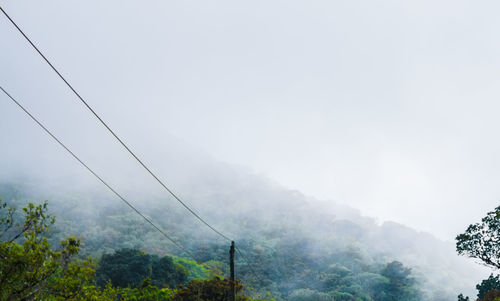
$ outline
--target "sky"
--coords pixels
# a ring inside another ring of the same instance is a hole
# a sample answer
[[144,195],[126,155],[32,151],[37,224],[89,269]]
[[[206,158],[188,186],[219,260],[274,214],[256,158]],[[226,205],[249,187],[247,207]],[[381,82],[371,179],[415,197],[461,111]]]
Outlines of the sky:
[[[500,194],[500,142],[498,138],[500,103],[499,1],[401,1],[356,0],[350,1],[130,1],[126,0],[92,1],[47,1],[3,0],[0,4],[25,31],[95,109],[126,140],[147,149],[169,144],[160,137],[175,137],[222,161],[244,166],[287,187],[321,199],[347,204],[380,221],[392,220],[451,241],[469,225],[497,206]],[[64,85],[4,17],[0,15],[0,85],[25,104],[68,142],[91,155],[115,146]],[[52,152],[50,142],[4,96],[0,96],[1,168],[30,168],[31,157],[41,159],[39,152]],[[15,154],[21,152],[29,159],[20,163]]]

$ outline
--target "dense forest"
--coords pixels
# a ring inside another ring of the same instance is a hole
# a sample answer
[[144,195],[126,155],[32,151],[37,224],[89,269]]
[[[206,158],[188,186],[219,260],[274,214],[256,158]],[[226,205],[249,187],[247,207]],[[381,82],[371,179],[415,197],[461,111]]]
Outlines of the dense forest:
[[[140,238],[151,233],[137,233],[133,224],[117,227],[119,223],[103,226],[115,228],[117,237],[125,237],[109,244],[102,241],[106,236],[98,237],[99,242],[89,240],[82,248],[80,239],[71,237],[59,243],[61,251],[52,251],[47,245],[55,245],[69,232],[64,228],[71,227],[70,223],[58,225],[53,217],[47,214],[48,203],[41,205],[29,204],[18,212],[14,196],[10,195],[10,202],[3,204],[4,215],[2,235],[9,244],[2,246],[10,261],[4,262],[4,271],[15,265],[15,260],[20,261],[17,283],[30,282],[35,289],[40,284],[50,289],[37,291],[34,296],[61,298],[109,298],[113,300],[118,297],[126,299],[158,297],[162,300],[189,300],[209,289],[208,295],[214,297],[219,286],[221,299],[228,286],[227,282],[217,275],[227,274],[226,248],[219,244],[195,244],[191,247],[195,255],[203,264],[177,256],[164,256],[152,255],[138,249],[122,248],[127,244],[140,244]],[[411,269],[404,267],[400,262],[394,261],[384,265],[366,261],[355,249],[331,252],[329,261],[315,254],[311,254],[306,240],[280,242],[273,248],[264,249],[254,241],[244,241],[241,246],[243,250],[251,250],[248,256],[257,275],[249,273],[248,267],[241,267],[241,278],[249,285],[240,295],[248,295],[259,299],[288,300],[399,300],[420,300],[421,295],[411,274]],[[32,289],[3,284],[3,296],[9,300],[13,297],[24,298],[32,296]],[[30,266],[31,257],[36,257],[41,270],[32,275],[25,276],[25,271],[39,268]],[[101,254],[96,264],[90,259],[85,259],[84,253]],[[137,220],[123,212],[121,217],[113,216],[115,221]],[[45,280],[43,269],[47,269],[53,279]],[[71,261],[70,257],[77,257],[81,247],[82,251],[78,260]],[[42,267],[45,260],[54,261],[47,267]],[[12,247],[16,240],[20,240],[19,246]],[[107,245],[107,252],[99,247]],[[101,216],[106,220],[112,216]],[[48,231],[53,226],[54,232]],[[240,291],[244,286],[238,285]]]
[[[233,237],[246,259],[236,256],[236,275],[239,300],[381,300],[456,300],[458,293],[463,291],[471,266],[461,269],[463,262],[446,251],[449,246],[424,233],[419,233],[395,223],[378,224],[373,220],[362,216],[352,208],[312,201],[298,192],[284,189],[266,180],[231,169],[226,169],[224,176],[197,179],[189,197],[210,219],[218,227]],[[138,204],[139,208],[195,256],[197,263],[164,238],[136,214],[109,195],[94,188],[73,186],[69,189],[52,184],[47,185],[35,180],[17,181],[0,184],[0,189],[4,203],[3,214],[9,214],[8,208],[16,208],[11,217],[20,225],[39,208],[49,231],[41,231],[34,240],[39,243],[46,241],[53,249],[63,253],[73,244],[73,249],[65,260],[55,260],[50,287],[44,294],[56,298],[129,300],[225,300],[229,284],[224,276],[228,275],[228,243],[220,239],[168,199],[154,195]],[[231,181],[232,190],[225,189],[212,190],[211,186],[221,187],[223,181]],[[13,240],[20,248],[30,240],[30,236]],[[47,201],[46,207],[28,206],[29,202],[40,204]],[[231,201],[237,193],[241,203]],[[49,216],[56,218],[53,224],[49,221]]]
[[[239,299],[259,300],[378,300],[382,301],[403,300],[441,301],[456,300],[459,293],[468,296],[476,296],[475,285],[488,278],[489,272],[465,257],[458,257],[454,243],[440,241],[432,236],[393,222],[380,223],[348,206],[329,201],[320,201],[284,187],[260,175],[255,174],[241,167],[222,163],[184,147],[172,148],[151,157],[162,157],[156,166],[183,199],[212,225],[234,240],[241,254],[236,253],[235,266]],[[54,223],[46,224],[50,231],[44,231],[34,238],[35,242],[43,242],[45,254],[58,257],[53,263],[52,283],[41,292],[59,298],[154,300],[211,300],[206,296],[218,296],[219,300],[225,300],[228,286],[229,264],[228,260],[229,242],[215,234],[170,197],[131,167],[110,168],[106,175],[117,189],[162,230],[192,254],[195,260],[169,241],[111,193],[79,169],[72,169],[44,158],[32,164],[34,168],[25,173],[4,171],[0,173],[0,194],[5,205],[1,214],[9,214],[8,208],[17,208],[11,215],[17,223],[23,225],[27,213],[22,209],[33,203],[32,211],[47,200],[44,215],[55,217]],[[19,251],[28,239],[21,236],[11,242],[15,247],[11,251],[20,256],[19,260],[29,260]],[[69,246],[72,254],[56,255]]]
[[0,301],[26,300],[175,301],[500,301],[500,159],[500,142],[494,138],[500,125],[500,82],[499,1],[119,1],[6,1],[0,4],[0,246]]

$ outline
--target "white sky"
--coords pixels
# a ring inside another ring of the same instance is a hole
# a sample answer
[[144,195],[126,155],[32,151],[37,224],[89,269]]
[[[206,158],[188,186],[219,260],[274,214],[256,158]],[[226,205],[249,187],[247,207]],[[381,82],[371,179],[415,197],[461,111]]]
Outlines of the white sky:
[[[0,3],[74,85],[118,132],[132,140],[154,131],[170,133],[206,151],[221,160],[247,166],[289,187],[320,198],[346,203],[379,220],[394,220],[449,240],[498,205],[500,193],[500,117],[500,25],[498,1],[376,1],[268,1],[39,1],[7,0]],[[0,84],[29,106],[53,127],[63,129],[70,123],[84,122],[88,115],[78,104],[70,105],[75,99],[8,22],[0,15]],[[34,135],[39,131],[19,115],[5,97],[0,96],[0,133],[4,137],[3,164],[22,142],[18,135]],[[92,132],[92,128],[83,127],[81,133]],[[42,136],[31,141],[38,143],[47,138]]]

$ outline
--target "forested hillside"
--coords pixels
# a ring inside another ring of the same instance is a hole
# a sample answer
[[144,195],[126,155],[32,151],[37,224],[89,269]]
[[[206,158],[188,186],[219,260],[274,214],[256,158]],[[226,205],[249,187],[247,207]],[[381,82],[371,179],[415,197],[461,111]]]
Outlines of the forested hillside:
[[[458,292],[469,292],[483,275],[473,266],[455,255],[453,245],[439,241],[428,234],[420,233],[396,223],[377,224],[374,219],[361,216],[358,211],[346,206],[311,199],[296,191],[287,190],[268,180],[228,165],[212,163],[211,169],[200,168],[178,183],[186,200],[212,224],[234,239],[249,262],[236,255],[236,276],[245,286],[244,294],[257,298],[273,298],[280,300],[354,300],[455,300]],[[20,208],[28,201],[49,201],[49,210],[57,219],[49,240],[54,244],[64,237],[75,236],[81,239],[80,257],[90,256],[98,262],[107,256],[126,250],[139,250],[156,258],[171,256],[178,262],[187,256],[159,234],[135,213],[94,184],[64,186],[68,180],[49,182],[28,177],[14,181],[4,180],[0,187],[0,192],[4,201]],[[142,196],[136,206],[197,258],[223,274],[228,275],[228,243],[217,236],[168,197],[142,190]],[[172,287],[200,277],[208,280],[212,274],[189,276],[195,270],[187,265],[186,280],[162,285]],[[127,193],[137,196],[137,188],[131,188]],[[139,285],[143,279],[139,277],[132,285]]]
[[73,301],[490,301],[500,301],[500,141],[496,138],[500,125],[500,78],[499,1],[329,1],[225,1],[98,1],[37,1],[5,0],[0,6],[0,301],[24,300]]
[[[236,253],[236,278],[241,279],[244,289],[241,293],[254,298],[285,300],[434,300],[456,300],[457,294],[475,295],[474,286],[489,274],[468,260],[456,255],[454,244],[440,241],[429,234],[421,233],[399,224],[390,222],[378,223],[374,218],[363,216],[353,208],[330,201],[320,201],[284,187],[261,175],[256,174],[242,167],[220,162],[170,137],[168,141],[177,143],[166,145],[164,140],[147,141],[143,144],[136,144],[137,151],[154,163],[155,170],[181,198],[214,227],[233,239],[247,261]],[[65,161],[48,146],[33,154],[22,148],[10,153],[6,168],[0,171],[0,193],[7,204],[21,208],[28,203],[48,201],[50,213],[56,217],[49,241],[55,246],[63,238],[74,236],[81,240],[79,254],[81,258],[91,257],[97,264],[97,272],[102,257],[126,250],[135,250],[160,258],[168,256],[176,262],[189,259],[185,253],[162,236],[139,216],[71,160]],[[86,155],[109,182],[136,207],[199,260],[224,275],[228,276],[228,255],[229,243],[202,224],[169,195],[162,190],[127,157],[104,155],[98,152],[91,152]],[[195,265],[190,265],[186,280],[209,279],[214,273],[199,274]],[[11,162],[23,162],[24,158],[32,158],[22,166]],[[139,283],[139,279],[153,275],[141,274],[134,283]],[[158,148],[149,148],[145,145],[158,145]]]

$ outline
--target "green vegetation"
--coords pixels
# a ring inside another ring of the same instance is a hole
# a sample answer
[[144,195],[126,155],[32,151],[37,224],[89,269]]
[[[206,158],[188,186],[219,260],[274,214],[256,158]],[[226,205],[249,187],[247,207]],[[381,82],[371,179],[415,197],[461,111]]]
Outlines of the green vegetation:
[[494,277],[492,273],[488,279],[483,280],[480,284],[476,285],[476,289],[478,290],[478,298],[481,299],[485,298],[487,294],[491,291],[500,291],[500,282],[499,275],[495,276]]
[[165,256],[161,258],[155,255],[150,255],[135,249],[121,249],[112,254],[104,254],[101,259],[96,274],[96,280],[98,285],[103,286],[110,282],[113,286],[126,287],[137,287],[147,278],[151,279],[152,284],[159,287],[167,287],[174,288],[178,285],[187,283],[189,272],[184,266],[175,263],[171,257]]
[[17,222],[15,217],[16,211],[4,203],[0,203],[1,212],[2,216],[0,220],[0,255],[2,259],[0,263],[0,299],[5,300],[43,299],[51,297],[55,299],[63,299],[93,295],[97,292],[96,287],[90,284],[94,274],[93,263],[89,260],[71,260],[78,252],[80,244],[79,240],[71,237],[61,241],[59,250],[53,249],[44,235],[49,232],[49,226],[54,223],[54,218],[46,214],[47,203],[36,206],[30,203],[23,209],[24,215],[24,222]]
[[459,254],[464,255],[481,260],[485,264],[497,269],[500,269],[500,206],[493,211],[487,213],[480,223],[471,224],[464,233],[457,236],[456,239],[456,247]]
[[[227,300],[228,280],[213,275],[227,273],[227,247],[203,241],[192,246],[193,252],[204,261],[203,265],[179,256],[149,254],[136,248],[118,248],[127,242],[119,241],[113,252],[105,252],[96,259],[84,258],[78,253],[86,248],[86,254],[95,254],[101,251],[92,249],[92,240],[83,249],[79,239],[72,237],[61,240],[57,250],[50,246],[57,239],[65,236],[65,230],[73,227],[57,227],[52,216],[47,214],[47,203],[37,206],[30,203],[24,209],[24,222],[16,223],[17,212],[2,202],[1,239],[1,253],[4,259],[0,267],[0,286],[2,301],[10,298],[80,300]],[[421,295],[409,268],[404,267],[402,263],[395,261],[385,264],[371,262],[358,249],[335,250],[327,256],[315,257],[311,255],[310,242],[302,237],[274,240],[272,248],[266,241],[242,240],[239,246],[246,251],[258,278],[248,270],[248,266],[238,264],[238,270],[246,286],[238,283],[239,300],[254,300],[250,296],[262,300],[316,300],[382,301],[405,300],[419,300]],[[117,237],[127,237],[126,233],[139,233],[126,214],[120,218],[113,219],[120,231],[116,233]],[[103,239],[94,232],[94,240]],[[49,232],[49,226],[55,227],[55,232]],[[146,237],[152,234],[146,232],[141,234]]]
[[[166,300],[200,300],[227,300],[228,281],[224,279],[196,279],[184,286],[190,273],[180,262],[192,268],[196,276],[208,275],[205,268],[193,262],[169,257],[160,257],[146,254],[138,250],[128,249],[119,250],[113,254],[103,254],[96,274],[96,265],[91,259],[83,260],[76,258],[80,248],[80,240],[71,237],[61,241],[59,250],[53,249],[47,238],[50,228],[56,219],[47,214],[47,203],[40,205],[29,204],[23,208],[24,216],[23,222],[17,222],[15,209],[0,201],[0,257],[0,300]],[[250,298],[241,297],[237,300],[250,300]],[[241,290],[243,286],[238,284],[236,289]]]
[[[498,269],[500,268],[500,206],[493,211],[489,212],[479,223],[472,224],[466,229],[465,233],[459,234],[456,238],[456,247],[458,254],[481,260],[486,265]],[[488,279],[483,280],[480,284],[476,285],[478,301],[500,301],[500,276],[491,274]],[[470,297],[464,297],[461,293],[458,297],[458,301],[468,301]]]
[[[216,277],[210,280],[194,280],[190,282],[187,286],[180,286],[175,295],[175,300],[182,301],[212,300],[229,300],[228,294],[230,287],[230,280],[226,279],[221,279]],[[243,289],[242,285],[237,282],[235,287],[238,294]],[[251,300],[250,298],[239,295],[236,300],[242,301]]]

